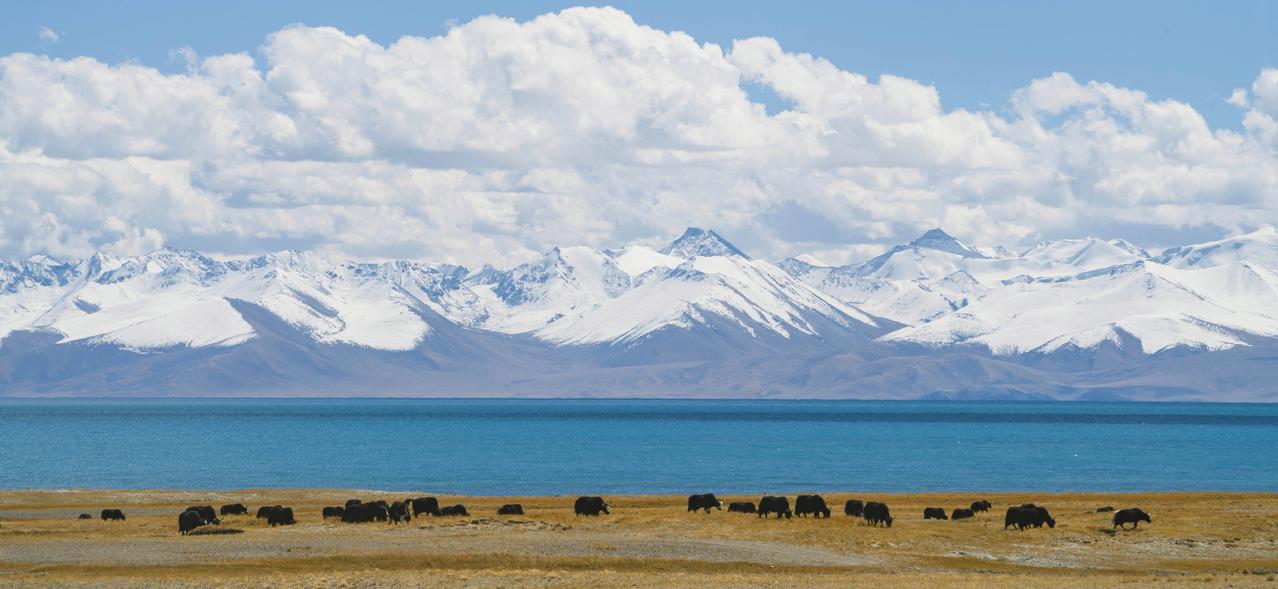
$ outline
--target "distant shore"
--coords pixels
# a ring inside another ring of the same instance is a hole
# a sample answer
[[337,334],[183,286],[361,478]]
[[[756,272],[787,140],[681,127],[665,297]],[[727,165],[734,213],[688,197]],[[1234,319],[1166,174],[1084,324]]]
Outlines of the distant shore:
[[[707,587],[844,587],[850,580],[894,586],[1094,586],[1158,581],[1159,586],[1222,584],[1274,587],[1278,568],[1278,493],[908,493],[822,492],[833,513],[829,519],[768,519],[725,511],[687,513],[685,495],[607,495],[612,514],[596,517],[573,516],[573,497],[473,497],[436,494],[442,504],[466,504],[469,517],[419,517],[406,525],[346,524],[321,518],[321,508],[351,499],[394,501],[431,493],[319,489],[258,489],[237,491],[137,490],[0,490],[0,586],[334,586],[613,587],[636,586]],[[243,533],[179,536],[176,516],[188,506],[242,503],[251,510],[248,516],[226,516],[218,529]],[[1054,529],[1003,530],[1003,514],[1008,506],[1028,502],[1048,507],[1058,523]],[[842,513],[847,498],[887,502],[895,520],[892,528],[872,527]],[[977,499],[990,499],[994,510],[963,521],[924,521],[924,507],[941,507],[948,513]],[[1136,531],[1114,531],[1106,507],[1143,507],[1154,519]],[[293,506],[298,524],[273,528],[252,516],[258,505]],[[496,509],[507,502],[523,504],[525,516],[496,516]],[[100,510],[121,509],[128,518],[122,522],[100,521]],[[719,495],[723,501],[759,501],[759,496]]]

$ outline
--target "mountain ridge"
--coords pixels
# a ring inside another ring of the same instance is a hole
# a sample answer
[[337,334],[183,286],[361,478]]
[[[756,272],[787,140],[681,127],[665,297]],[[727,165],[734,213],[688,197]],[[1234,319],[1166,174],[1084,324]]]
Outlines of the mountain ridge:
[[[1278,364],[1278,233],[1271,228],[1212,242],[1175,247],[1154,254],[1123,240],[1080,239],[1045,242],[1021,252],[964,244],[938,228],[860,264],[828,268],[797,257],[774,263],[753,259],[714,231],[693,227],[659,250],[638,245],[608,250],[579,246],[554,247],[535,261],[505,269],[403,261],[339,261],[301,250],[228,260],[170,247],[130,258],[98,254],[69,262],[42,255],[0,263],[0,396],[40,394],[304,394],[306,390],[344,394],[552,394],[557,386],[569,395],[763,396],[845,398],[1169,398],[1196,400],[1278,400],[1272,377]],[[1189,367],[1225,371],[1220,378],[1183,372]]]

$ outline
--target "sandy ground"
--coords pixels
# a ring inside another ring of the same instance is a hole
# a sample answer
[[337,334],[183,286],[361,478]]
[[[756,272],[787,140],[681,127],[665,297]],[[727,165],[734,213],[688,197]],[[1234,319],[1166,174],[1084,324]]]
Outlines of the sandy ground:
[[[989,587],[1205,586],[1278,587],[1278,494],[994,494],[990,495],[822,493],[837,513],[830,520],[769,520],[728,512],[686,513],[686,496],[609,496],[613,514],[596,518],[574,517],[571,497],[478,498],[439,496],[442,504],[464,503],[473,515],[459,518],[418,518],[408,525],[346,524],[320,518],[321,506],[342,504],[346,498],[395,500],[428,493],[283,489],[227,492],[159,491],[0,491],[0,586],[113,587],[420,587],[846,587],[850,586]],[[250,516],[226,517],[221,527],[242,530],[239,534],[179,536],[175,516],[188,505],[237,503],[249,505],[280,504],[294,506],[299,524],[275,529]],[[1055,529],[1003,531],[1002,513],[1008,505],[1031,501],[1048,507],[1059,523]],[[850,498],[886,501],[897,521],[891,529],[872,528],[842,514],[842,502]],[[995,504],[994,512],[966,521],[923,521],[922,508],[935,505],[949,510],[985,497]],[[1143,507],[1155,520],[1136,531],[1112,531],[1108,514],[1094,513],[1099,506]],[[493,513],[502,503],[523,503],[526,517],[498,517]],[[102,508],[121,508],[129,518],[123,523],[95,519]],[[723,500],[757,501],[759,497],[722,496]],[[77,520],[79,513],[92,513],[95,520]]]

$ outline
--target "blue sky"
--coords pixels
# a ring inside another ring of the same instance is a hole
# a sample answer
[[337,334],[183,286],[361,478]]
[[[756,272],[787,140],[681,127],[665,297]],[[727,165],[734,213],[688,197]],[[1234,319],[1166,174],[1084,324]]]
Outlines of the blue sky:
[[99,251],[135,255],[165,245],[239,256],[295,247],[367,258],[405,258],[467,264],[522,262],[558,245],[661,245],[689,226],[712,227],[757,257],[772,259],[807,253],[831,264],[864,260],[937,226],[970,243],[1022,249],[1044,240],[1072,237],[1126,238],[1151,249],[1200,242],[1278,222],[1278,2],[1212,2],[616,2],[613,8],[576,8],[560,2],[426,3],[228,2],[35,2],[6,7],[0,30],[0,258],[44,253],[69,258]]
[[[1247,86],[1261,68],[1278,66],[1278,3],[1261,0],[1218,2],[1176,0],[935,2],[931,1],[869,2],[661,1],[607,3],[627,11],[641,24],[689,33],[698,40],[728,45],[732,40],[759,35],[774,37],[789,51],[817,54],[848,70],[874,76],[885,72],[936,85],[948,108],[1004,104],[1012,90],[1054,71],[1070,72],[1078,80],[1098,80],[1146,91],[1154,98],[1172,98],[1193,104],[1214,126],[1238,127],[1237,110],[1223,102],[1234,88]],[[202,55],[251,50],[261,44],[267,34],[289,24],[330,25],[387,44],[404,35],[433,35],[480,15],[497,14],[522,20],[578,4],[567,2],[368,2],[227,0],[215,2],[98,1],[71,2],[51,0],[8,5],[0,22],[0,54],[24,51],[63,57],[86,55],[110,62],[137,60],[157,68],[175,70],[183,66],[170,57],[170,51],[187,45]],[[46,25],[63,36],[58,44],[42,43],[37,32]]]

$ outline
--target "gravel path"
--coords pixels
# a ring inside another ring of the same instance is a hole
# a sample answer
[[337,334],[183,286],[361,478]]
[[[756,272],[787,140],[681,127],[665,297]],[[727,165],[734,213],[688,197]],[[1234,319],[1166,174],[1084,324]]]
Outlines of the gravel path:
[[503,554],[534,557],[602,557],[833,567],[865,565],[875,561],[869,557],[777,542],[742,540],[676,538],[636,533],[622,533],[575,529],[545,521],[495,522],[488,520],[474,520],[464,523],[441,526],[390,527],[382,525],[305,524],[272,530],[249,530],[244,534],[220,536],[121,538],[117,541],[87,543],[76,537],[31,539],[0,547],[0,561],[51,564],[148,566],[362,554],[421,553],[455,555],[482,555]]

